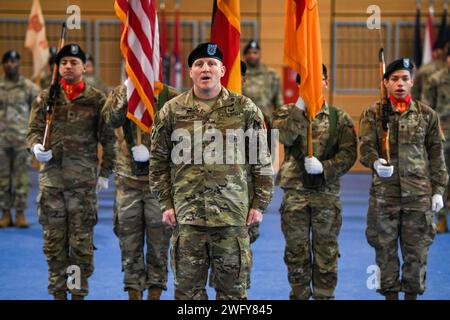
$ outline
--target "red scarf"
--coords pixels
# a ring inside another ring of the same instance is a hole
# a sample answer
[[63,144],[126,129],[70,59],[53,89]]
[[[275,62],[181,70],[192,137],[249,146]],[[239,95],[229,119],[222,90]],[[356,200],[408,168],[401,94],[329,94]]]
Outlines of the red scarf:
[[389,98],[393,106],[395,106],[397,110],[401,113],[402,113],[407,110],[409,105],[411,101],[411,95],[409,95],[403,100],[397,100],[394,96],[390,95]]
[[79,82],[75,84],[71,84],[67,83],[64,79],[61,79],[61,85],[63,89],[66,94],[67,98],[71,101],[82,93],[85,87],[85,83],[83,79]]

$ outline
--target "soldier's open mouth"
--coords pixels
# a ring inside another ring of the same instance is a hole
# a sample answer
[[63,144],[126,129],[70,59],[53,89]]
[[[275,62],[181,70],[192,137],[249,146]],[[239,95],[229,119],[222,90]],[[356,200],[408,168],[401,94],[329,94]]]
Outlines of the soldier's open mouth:
[[202,81],[206,81],[212,79],[209,77],[202,77],[201,79]]

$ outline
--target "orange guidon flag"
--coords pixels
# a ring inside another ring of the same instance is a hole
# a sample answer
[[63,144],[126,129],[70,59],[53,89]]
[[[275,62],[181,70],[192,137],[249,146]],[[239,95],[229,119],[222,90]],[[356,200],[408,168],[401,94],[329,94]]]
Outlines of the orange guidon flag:
[[223,54],[223,60],[226,70],[225,76],[221,80],[222,85],[231,91],[235,92],[240,94],[242,90],[240,64],[240,0],[214,0],[213,7],[211,31],[211,41],[217,44]]
[[322,53],[317,0],[286,0],[284,56],[284,63],[296,71],[301,76],[301,83],[299,93],[306,105],[308,115],[313,119],[320,110],[324,101],[322,90]]

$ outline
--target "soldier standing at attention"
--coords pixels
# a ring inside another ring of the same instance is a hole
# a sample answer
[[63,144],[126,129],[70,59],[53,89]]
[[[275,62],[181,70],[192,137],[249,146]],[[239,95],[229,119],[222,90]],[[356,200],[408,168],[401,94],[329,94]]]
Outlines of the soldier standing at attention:
[[[450,167],[450,46],[447,53],[447,66],[436,72],[429,78],[429,88],[424,95],[423,102],[431,107],[439,114],[441,125],[443,129],[445,138],[444,149],[444,153],[446,162],[446,166],[449,171]],[[437,233],[443,233],[448,232],[447,216],[449,208],[450,198],[449,185],[447,185],[445,201],[446,202],[444,207],[438,214]]]
[[446,38],[442,38],[437,40],[433,48],[433,55],[434,59],[430,62],[426,64],[421,66],[417,72],[414,78],[414,85],[411,92],[412,99],[424,101],[424,95],[426,95],[429,89],[429,79],[432,74],[446,67],[446,54],[449,46],[449,42]]
[[[355,164],[357,153],[357,139],[352,119],[346,112],[339,108],[330,105],[325,101],[312,123],[312,130],[314,157],[307,157],[307,139],[308,121],[305,104],[300,97],[297,103],[284,105],[274,112],[273,128],[279,130],[280,143],[285,144],[285,159],[278,176],[280,187],[285,191],[280,210],[282,227],[286,242],[284,259],[288,269],[288,279],[291,286],[290,299],[308,300],[311,296],[315,299],[333,299],[337,280],[337,271],[339,251],[338,244],[338,237],[342,222],[340,195],[340,178]],[[328,87],[327,69],[323,64],[323,89]],[[297,84],[302,80],[297,75]]]
[[[222,63],[222,53],[215,43],[202,43],[191,52],[188,58],[189,73],[194,85],[192,89],[167,102],[159,113],[153,129],[150,162],[150,181],[152,190],[157,196],[163,212],[163,221],[175,227],[171,242],[171,262],[175,278],[175,299],[207,299],[206,286],[209,266],[214,270],[214,284],[217,299],[246,299],[248,274],[251,268],[251,251],[247,226],[262,221],[262,213],[270,202],[273,192],[271,160],[267,148],[262,113],[250,99],[227,90],[219,83],[226,70]],[[224,137],[228,129],[249,131],[259,136],[256,144],[245,143],[245,149],[259,145],[258,159],[249,168],[248,161],[240,148],[232,148],[233,155],[245,161],[225,161],[221,146],[225,146]],[[247,169],[253,173],[254,193],[253,202],[249,205],[248,194]],[[207,144],[206,134],[212,134],[214,139]],[[180,146],[183,152],[182,160],[178,157]]]
[[261,53],[259,43],[252,39],[246,46],[243,51],[245,61],[247,65],[246,80],[243,84],[242,94],[250,99],[260,108],[263,113],[268,132],[269,149],[271,146],[271,142],[272,114],[277,108],[284,104],[280,78],[274,69],[268,67],[260,62],[261,58]]
[[[24,214],[28,200],[30,165],[31,158],[26,146],[26,138],[29,116],[32,103],[39,93],[39,88],[28,79],[20,75],[20,56],[14,49],[4,54],[2,60],[4,74],[0,79],[0,208],[2,211],[2,217],[0,220],[0,228],[14,226],[24,228],[29,227]],[[12,219],[11,212],[12,207],[16,209],[16,218],[14,224]]]
[[[27,139],[29,147],[41,163],[39,184],[38,207],[39,222],[43,225],[44,251],[49,268],[48,291],[57,299],[64,300],[69,289],[73,300],[83,299],[88,293],[88,279],[94,271],[93,252],[93,234],[94,226],[97,222],[97,192],[108,187],[108,177],[112,171],[114,152],[114,133],[112,128],[105,125],[101,113],[105,98],[101,92],[86,84],[83,80],[86,59],[83,50],[76,44],[68,44],[57,53],[56,61],[61,79],[53,112],[53,119],[50,150],[44,150],[43,141],[46,119],[46,106],[49,94],[45,89],[35,101],[32,108]],[[80,286],[68,287],[66,283],[69,265],[79,268],[81,279]],[[98,167],[97,148],[99,142],[103,148],[103,159],[99,174],[97,174]]]
[[[124,273],[124,285],[130,300],[141,300],[143,291],[148,289],[148,300],[159,300],[163,289],[167,290],[168,255],[169,243],[172,230],[162,222],[162,213],[158,201],[150,190],[148,165],[149,165],[151,135],[142,131],[142,145],[136,145],[137,125],[126,117],[128,107],[126,85],[120,85],[113,90],[109,96],[102,111],[106,123],[110,125],[115,129],[117,140],[116,144],[115,179],[116,188],[113,223],[114,227],[114,233],[119,237],[122,260],[122,269]],[[178,94],[174,89],[164,86],[163,91],[159,94],[157,103],[158,107]],[[144,249],[146,243],[146,254]]]
[[[363,165],[373,170],[367,221],[366,236],[369,244],[375,249],[376,261],[381,273],[379,292],[389,300],[398,300],[400,291],[405,292],[405,300],[414,300],[425,291],[428,250],[436,234],[436,226],[434,222],[434,214],[443,208],[443,197],[448,179],[443,151],[443,135],[440,128],[439,116],[435,111],[420,101],[412,99],[410,93],[413,85],[412,74],[413,67],[408,57],[393,61],[387,68],[383,77],[384,84],[387,89],[389,112],[388,116],[390,160],[382,158],[380,137],[383,133],[380,104],[376,103],[364,111],[360,120],[360,160]],[[403,261],[401,280],[398,252],[399,242]]]

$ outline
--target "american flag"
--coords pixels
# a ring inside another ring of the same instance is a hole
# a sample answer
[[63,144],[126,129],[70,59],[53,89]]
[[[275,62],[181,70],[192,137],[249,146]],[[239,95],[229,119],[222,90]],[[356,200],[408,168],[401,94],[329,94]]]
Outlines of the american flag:
[[155,103],[154,96],[161,86],[160,79],[160,54],[159,31],[155,0],[115,0],[115,11],[122,23],[122,30],[120,46],[125,62],[128,79],[124,82],[127,88],[128,108],[127,117],[134,121],[143,131],[150,132],[154,117]]

